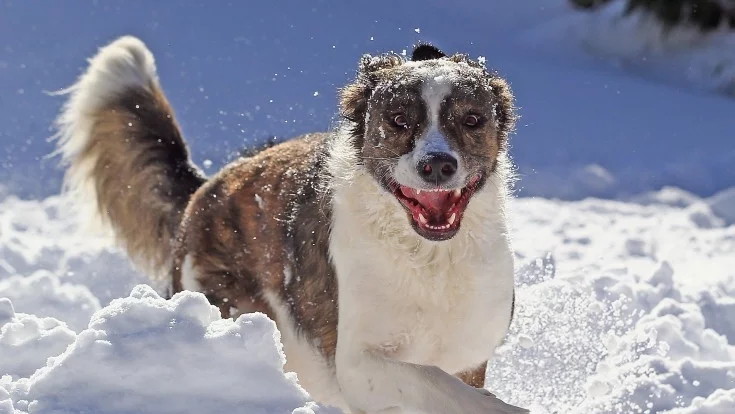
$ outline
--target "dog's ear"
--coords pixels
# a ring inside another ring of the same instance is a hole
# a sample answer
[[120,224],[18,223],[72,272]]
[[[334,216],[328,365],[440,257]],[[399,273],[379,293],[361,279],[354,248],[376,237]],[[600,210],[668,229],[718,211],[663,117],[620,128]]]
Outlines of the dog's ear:
[[358,66],[358,74],[356,80],[341,90],[340,97],[340,110],[343,117],[353,122],[360,124],[364,124],[364,116],[367,109],[367,101],[373,89],[379,80],[379,71],[398,66],[403,64],[404,60],[401,56],[391,53],[376,56],[372,56],[368,54],[363,55],[360,60]]
[[419,61],[437,59],[441,58],[446,56],[446,54],[436,47],[430,44],[426,43],[420,43],[415,46],[411,59],[413,61]]
[[489,86],[495,97],[496,103],[494,107],[495,116],[497,124],[497,131],[501,149],[505,150],[507,146],[508,137],[514,129],[518,117],[515,106],[513,93],[508,82],[495,72],[489,72]]
[[358,80],[355,82],[344,87],[340,92],[340,111],[342,116],[348,120],[356,123],[361,121],[367,108],[367,101],[370,91],[368,87]]

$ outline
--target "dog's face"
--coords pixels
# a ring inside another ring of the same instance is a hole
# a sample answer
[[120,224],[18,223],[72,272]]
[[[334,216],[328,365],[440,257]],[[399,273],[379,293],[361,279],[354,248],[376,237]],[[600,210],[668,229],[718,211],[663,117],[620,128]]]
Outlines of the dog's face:
[[514,120],[512,96],[507,83],[496,75],[488,73],[483,66],[461,55],[447,56],[433,46],[421,45],[414,50],[411,62],[394,55],[363,57],[357,81],[343,90],[341,105],[344,116],[353,123],[353,131],[362,163],[385,190],[391,193],[407,213],[408,220],[418,234],[427,239],[438,241],[451,239],[460,228],[463,215],[474,195],[482,189],[488,178],[495,170],[499,153],[503,150]]

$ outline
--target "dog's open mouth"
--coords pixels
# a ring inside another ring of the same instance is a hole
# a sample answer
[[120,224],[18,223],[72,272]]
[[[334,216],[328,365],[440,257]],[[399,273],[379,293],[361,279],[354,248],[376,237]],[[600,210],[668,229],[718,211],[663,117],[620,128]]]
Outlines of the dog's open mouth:
[[438,241],[451,239],[459,229],[464,212],[480,181],[480,176],[474,176],[464,188],[448,190],[442,189],[416,189],[396,184],[391,186],[394,195],[403,206],[407,209],[413,226],[420,235],[428,239]]

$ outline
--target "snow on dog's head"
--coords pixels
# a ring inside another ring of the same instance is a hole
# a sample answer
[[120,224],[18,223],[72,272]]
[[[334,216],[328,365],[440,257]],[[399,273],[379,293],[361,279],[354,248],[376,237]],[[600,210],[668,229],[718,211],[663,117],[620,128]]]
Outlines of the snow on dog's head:
[[[431,45],[418,45],[409,61],[398,55],[363,56],[356,81],[342,90],[340,104],[350,145],[340,148],[336,144],[332,149],[332,157],[348,169],[360,164],[384,190],[395,198],[394,205],[404,211],[412,228],[423,238],[436,241],[451,239],[457,232],[474,195],[482,190],[493,176],[504,172],[503,164],[508,135],[514,124],[513,98],[507,83],[497,75],[487,71],[483,65],[461,54],[447,56]],[[339,179],[355,174],[333,166],[330,171]],[[493,185],[504,187],[506,181],[502,178]]]

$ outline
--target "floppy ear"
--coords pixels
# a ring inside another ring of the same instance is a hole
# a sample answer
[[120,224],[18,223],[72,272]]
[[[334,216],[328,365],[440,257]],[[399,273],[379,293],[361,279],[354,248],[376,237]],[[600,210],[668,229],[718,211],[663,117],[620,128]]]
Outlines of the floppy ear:
[[340,114],[347,120],[353,123],[352,129],[354,134],[361,137],[364,133],[364,128],[365,116],[367,109],[367,103],[373,89],[379,80],[379,71],[404,64],[404,59],[400,56],[392,53],[375,56],[366,54],[361,57],[358,66],[358,73],[354,82],[343,88],[340,92]]
[[436,47],[430,44],[426,43],[420,43],[415,46],[411,59],[413,61],[419,61],[437,59],[441,58],[446,56],[446,54]]
[[362,83],[358,81],[344,87],[340,92],[340,111],[342,116],[349,121],[354,122],[359,122],[362,117],[363,119],[366,110],[367,102],[369,95],[369,89]]
[[508,136],[514,130],[516,121],[518,117],[515,106],[513,93],[508,82],[495,72],[489,72],[489,85],[496,99],[495,114],[497,126],[498,137],[500,141],[500,148],[503,150],[507,149]]

